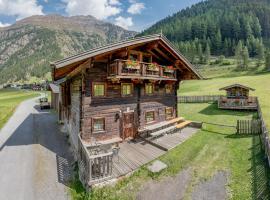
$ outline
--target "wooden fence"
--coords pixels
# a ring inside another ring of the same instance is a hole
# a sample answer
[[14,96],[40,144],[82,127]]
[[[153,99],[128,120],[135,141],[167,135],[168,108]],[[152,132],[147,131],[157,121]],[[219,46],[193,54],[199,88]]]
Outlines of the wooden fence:
[[260,104],[258,100],[258,116],[261,121],[261,134],[260,138],[261,140],[262,146],[268,159],[268,163],[270,167],[270,147],[269,132],[266,126],[266,124],[263,118],[263,117]]
[[237,120],[237,124],[236,128],[237,130],[237,134],[260,134],[261,132],[261,120]]
[[80,137],[79,136],[78,154],[79,172],[79,176],[80,180],[87,189],[90,185],[97,183],[110,179],[112,176],[112,169],[113,165],[112,160],[113,156],[113,152],[104,153],[96,155],[90,155],[89,151],[87,149],[84,145]]
[[208,95],[204,96],[178,96],[178,102],[181,103],[201,103],[216,102],[223,96],[221,95]]

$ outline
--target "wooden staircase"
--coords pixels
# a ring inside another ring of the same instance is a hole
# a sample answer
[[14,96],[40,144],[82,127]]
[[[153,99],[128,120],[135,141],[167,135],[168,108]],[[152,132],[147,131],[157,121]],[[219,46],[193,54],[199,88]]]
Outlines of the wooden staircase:
[[156,140],[159,138],[160,138],[165,135],[172,134],[185,128],[191,124],[191,121],[188,121],[181,117],[178,118],[176,118],[169,121],[163,122],[145,127],[143,130],[139,130],[140,135],[143,140],[165,151],[169,150],[168,149],[163,147],[154,141]]
[[188,121],[183,118],[184,117],[180,117],[171,120],[155,124],[151,125],[148,126],[143,129],[139,130],[139,135],[140,135],[147,138],[148,137],[153,137],[153,138],[161,136],[167,134],[173,133],[186,127],[191,124],[191,121]]

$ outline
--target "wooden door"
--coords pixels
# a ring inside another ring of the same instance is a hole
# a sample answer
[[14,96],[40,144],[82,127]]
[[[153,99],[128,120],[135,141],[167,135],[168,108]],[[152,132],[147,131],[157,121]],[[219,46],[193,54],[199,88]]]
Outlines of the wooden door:
[[135,135],[133,134],[135,133],[134,126],[134,112],[130,112],[128,113],[124,113],[123,116],[123,130],[122,139],[133,138],[134,138]]

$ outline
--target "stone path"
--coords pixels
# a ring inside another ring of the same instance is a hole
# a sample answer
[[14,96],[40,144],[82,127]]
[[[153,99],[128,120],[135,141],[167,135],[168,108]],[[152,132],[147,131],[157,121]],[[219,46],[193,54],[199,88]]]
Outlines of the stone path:
[[67,183],[72,171],[71,168],[72,159],[67,142],[67,138],[59,131],[56,121],[56,116],[48,112],[40,111],[35,98],[24,102],[19,105],[14,114],[7,123],[0,131],[0,199],[11,200],[49,200],[53,199],[62,200],[69,199]]

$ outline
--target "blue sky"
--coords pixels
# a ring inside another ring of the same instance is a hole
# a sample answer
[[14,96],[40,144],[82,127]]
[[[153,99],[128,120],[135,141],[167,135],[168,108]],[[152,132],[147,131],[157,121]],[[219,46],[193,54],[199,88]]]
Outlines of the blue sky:
[[7,26],[19,20],[32,15],[60,14],[65,16],[84,15],[91,15],[99,19],[111,22],[130,30],[140,31],[148,27],[161,19],[193,4],[200,2],[202,0],[0,0],[0,26]]

